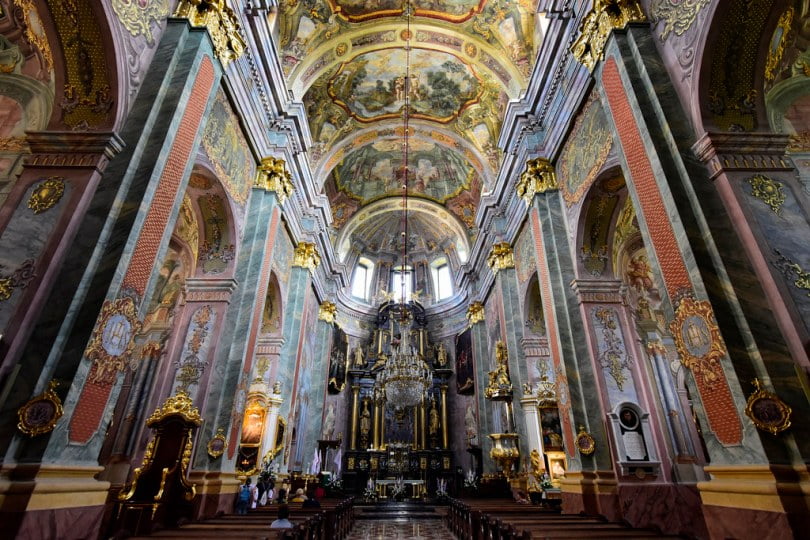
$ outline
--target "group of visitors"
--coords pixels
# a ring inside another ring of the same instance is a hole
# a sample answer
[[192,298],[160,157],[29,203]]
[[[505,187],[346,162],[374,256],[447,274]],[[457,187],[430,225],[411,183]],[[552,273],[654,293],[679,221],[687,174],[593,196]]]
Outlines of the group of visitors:
[[[240,515],[246,514],[249,508],[254,509],[274,502],[274,496],[276,496],[275,501],[279,504],[278,511],[278,518],[271,523],[271,528],[289,528],[294,526],[289,520],[290,511],[287,502],[289,490],[289,485],[285,480],[276,492],[274,479],[270,477],[259,477],[257,484],[252,485],[252,479],[248,476],[238,491],[236,503],[236,513]],[[289,500],[290,503],[301,503],[302,508],[320,507],[317,490],[311,490],[308,496],[302,488],[298,488]]]

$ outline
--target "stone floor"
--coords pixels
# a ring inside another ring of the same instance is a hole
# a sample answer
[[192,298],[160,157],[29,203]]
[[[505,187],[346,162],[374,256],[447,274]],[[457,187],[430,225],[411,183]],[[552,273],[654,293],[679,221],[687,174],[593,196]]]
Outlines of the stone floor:
[[384,521],[378,520],[357,520],[348,538],[350,540],[403,540],[407,539],[422,540],[445,540],[454,538],[452,534],[439,519],[421,520],[404,518]]

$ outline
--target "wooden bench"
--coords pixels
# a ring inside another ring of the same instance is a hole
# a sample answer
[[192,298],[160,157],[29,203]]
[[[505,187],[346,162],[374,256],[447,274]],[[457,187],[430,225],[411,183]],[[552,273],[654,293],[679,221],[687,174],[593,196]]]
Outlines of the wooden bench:
[[520,505],[511,500],[464,500],[450,499],[449,509],[445,517],[446,524],[453,534],[464,540],[516,540],[582,538],[680,538],[676,536],[665,536],[652,529],[637,529],[622,523],[612,523],[600,517],[561,514],[558,509],[539,508],[535,506]]

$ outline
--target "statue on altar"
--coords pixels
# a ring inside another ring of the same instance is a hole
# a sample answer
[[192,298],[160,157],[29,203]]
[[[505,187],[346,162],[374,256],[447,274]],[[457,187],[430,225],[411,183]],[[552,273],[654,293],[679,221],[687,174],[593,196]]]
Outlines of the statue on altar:
[[448,359],[447,356],[447,351],[444,345],[441,341],[436,348],[436,362],[439,367],[444,368],[447,366]]
[[363,404],[363,410],[361,414],[360,425],[360,444],[361,448],[367,448],[368,446],[370,429],[371,429],[371,417],[370,412],[368,408],[368,401],[364,399]]
[[473,409],[472,403],[467,405],[465,416],[465,423],[466,439],[469,446],[473,446],[475,441],[477,437],[478,430],[477,423]]
[[487,386],[485,390],[485,397],[488,399],[502,398],[511,396],[513,389],[508,370],[508,355],[505,343],[499,340],[496,344],[496,369],[488,373],[489,378]]
[[353,363],[355,367],[361,367],[359,368],[365,367],[365,363],[364,352],[362,346],[358,345],[355,349],[354,354],[354,361]]
[[331,440],[334,433],[335,423],[335,409],[334,404],[330,404],[325,417],[324,421],[323,434],[324,440]]
[[428,423],[430,440],[432,446],[436,447],[438,438],[439,426],[439,415],[435,399],[431,400],[431,407],[429,413],[429,425]]
[[536,448],[530,452],[531,471],[532,475],[539,479],[544,471],[543,459]]

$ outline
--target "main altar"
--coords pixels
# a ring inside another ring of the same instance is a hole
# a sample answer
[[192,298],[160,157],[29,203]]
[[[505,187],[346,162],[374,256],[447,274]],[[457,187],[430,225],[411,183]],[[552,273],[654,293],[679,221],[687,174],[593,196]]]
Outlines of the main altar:
[[351,389],[348,450],[344,453],[343,478],[345,488],[361,494],[372,479],[377,496],[383,501],[394,496],[417,499],[434,490],[438,479],[453,477],[453,460],[448,441],[448,381],[452,373],[448,363],[447,354],[442,344],[434,345],[429,338],[424,308],[416,301],[406,303],[386,302],[378,310],[371,340],[352,351],[347,372],[347,386]]

